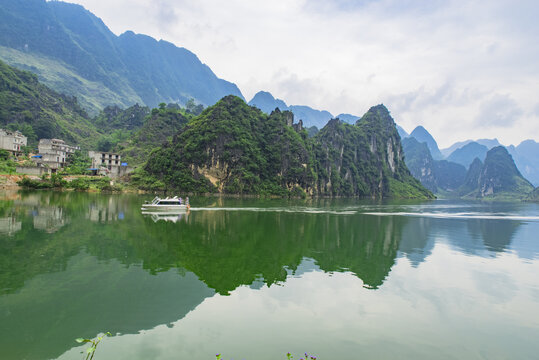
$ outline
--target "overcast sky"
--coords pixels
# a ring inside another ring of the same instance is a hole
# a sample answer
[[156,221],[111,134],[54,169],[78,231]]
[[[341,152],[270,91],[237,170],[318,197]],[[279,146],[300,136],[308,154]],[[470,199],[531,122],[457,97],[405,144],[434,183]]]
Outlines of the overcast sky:
[[448,1],[426,0],[270,0],[72,0],[82,5],[99,17],[118,35],[128,30],[166,40],[192,51],[220,77],[237,84],[248,101],[258,90],[266,90],[290,104],[304,105],[327,110],[334,114],[349,113],[360,116],[372,106],[383,102],[389,109],[395,120],[409,132],[417,125],[423,125],[436,139],[442,148],[469,138],[497,138],[506,145],[530,138],[539,139],[539,1],[471,0]]

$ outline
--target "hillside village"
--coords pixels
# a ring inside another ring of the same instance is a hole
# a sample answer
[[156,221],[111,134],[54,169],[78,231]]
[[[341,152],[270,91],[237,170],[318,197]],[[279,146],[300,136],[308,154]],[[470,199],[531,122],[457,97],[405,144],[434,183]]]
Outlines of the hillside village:
[[[68,166],[72,157],[77,151],[81,151],[80,146],[67,144],[63,139],[40,139],[37,148],[29,151],[27,145],[29,139],[20,132],[0,129],[0,149],[8,151],[17,161],[16,174],[39,176],[48,175],[60,172]],[[122,162],[121,155],[116,153],[98,151],[96,150],[91,150],[82,154],[88,157],[92,164],[85,171],[85,175],[102,176],[106,176],[112,179],[119,178],[128,174],[133,170],[126,162]]]

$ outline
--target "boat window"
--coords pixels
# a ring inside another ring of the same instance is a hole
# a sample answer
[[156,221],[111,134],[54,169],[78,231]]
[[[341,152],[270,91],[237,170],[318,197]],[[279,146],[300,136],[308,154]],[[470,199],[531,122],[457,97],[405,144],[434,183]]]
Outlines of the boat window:
[[165,200],[161,200],[158,204],[159,205],[180,205],[179,201],[175,200],[168,200],[170,201]]

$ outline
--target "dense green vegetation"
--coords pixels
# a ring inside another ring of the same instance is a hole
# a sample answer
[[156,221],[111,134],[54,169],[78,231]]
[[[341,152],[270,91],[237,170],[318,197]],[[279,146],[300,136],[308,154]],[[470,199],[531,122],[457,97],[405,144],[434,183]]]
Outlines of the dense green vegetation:
[[190,118],[194,116],[185,109],[178,106],[172,106],[173,104],[168,105],[161,103],[158,108],[153,109],[145,118],[141,127],[135,131],[132,131],[130,137],[125,141],[118,141],[111,148],[121,154],[124,160],[133,166],[142,165],[148,158],[153,150],[170,141],[175,134],[186,125]]
[[60,138],[70,143],[76,143],[86,147],[91,145],[98,136],[98,132],[90,122],[86,113],[78,104],[76,98],[62,95],[53,91],[40,83],[34,74],[11,67],[0,61],[0,127],[20,131],[28,137],[29,145],[35,146],[39,138]]
[[511,156],[505,147],[501,146],[497,146],[488,151],[484,162],[479,171],[480,161],[474,161],[470,167],[466,183],[461,189],[461,193],[467,197],[489,199],[494,200],[517,199],[525,199],[534,189],[533,185],[520,174]]
[[[0,128],[21,131],[28,139],[29,147],[24,150],[35,149],[39,138],[60,138],[71,144],[79,145],[84,150],[114,151],[119,152],[134,166],[145,162],[152,149],[167,141],[185,125],[189,119],[200,113],[203,108],[202,104],[196,104],[194,100],[189,101],[186,108],[182,108],[176,104],[160,104],[160,108],[151,110],[147,107],[136,104],[124,110],[117,106],[108,106],[92,119],[79,106],[76,99],[59,94],[40,84],[35,75],[28,72],[15,69],[0,61]],[[76,157],[65,173],[70,174],[83,174],[90,163],[88,157],[83,161]],[[0,171],[7,172],[14,168],[14,163],[3,162]]]
[[0,58],[15,66],[37,73],[44,83],[57,91],[77,96],[85,108],[94,114],[108,105],[115,104],[126,107],[137,103],[154,106],[163,101],[185,103],[191,97],[203,104],[212,104],[227,94],[242,95],[236,85],[220,79],[190,51],[162,40],[158,41],[148,36],[127,32],[119,36],[112,33],[103,22],[81,6],[58,1],[32,0],[3,0],[0,4]]
[[282,196],[303,196],[307,195],[380,197],[433,197],[410,174],[403,161],[400,142],[393,120],[384,106],[373,107],[355,126],[333,120],[314,137],[308,138],[307,132],[298,126],[292,126],[293,113],[276,110],[269,115],[233,96],[227,96],[185,125],[171,142],[151,154],[143,172],[136,174],[134,178],[140,186],[152,188],[156,184],[164,184],[166,189],[177,189],[194,192],[215,192],[235,194],[262,194]]
[[433,197],[432,193],[427,190],[411,175],[404,162],[401,144],[394,122],[385,106],[379,105],[371,108],[355,125],[346,124],[336,119],[332,120],[313,138],[318,177],[316,186],[318,194],[336,196],[386,197],[404,197],[427,198]]
[[68,164],[66,168],[65,167],[61,174],[68,175],[82,175],[87,174],[88,170],[91,166],[91,160],[88,156],[87,153],[79,150],[73,153],[68,159]]
[[89,190],[110,192],[121,191],[123,190],[123,186],[119,184],[115,184],[111,185],[111,179],[107,177],[79,177],[67,182],[61,174],[54,173],[50,175],[43,175],[40,180],[34,180],[24,176],[18,183],[18,185],[25,189],[63,189],[61,188],[85,191]]
[[1,149],[0,150],[0,174],[11,174],[15,172],[16,168],[16,164],[11,157],[9,152],[5,150]]

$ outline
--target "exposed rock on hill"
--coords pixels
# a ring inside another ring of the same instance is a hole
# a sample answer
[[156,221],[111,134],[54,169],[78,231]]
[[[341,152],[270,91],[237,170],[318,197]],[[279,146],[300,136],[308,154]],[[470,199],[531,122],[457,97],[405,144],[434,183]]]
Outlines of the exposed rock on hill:
[[145,168],[146,172],[171,188],[187,191],[250,194],[299,195],[306,194],[326,196],[401,197],[432,198],[432,194],[411,176],[403,160],[403,153],[395,125],[386,108],[382,105],[371,108],[355,125],[346,124],[336,119],[332,120],[313,138],[309,138],[301,123],[294,124],[294,115],[290,112],[277,110],[268,115],[254,107],[250,107],[237,97],[227,96],[188,123],[174,138],[172,142],[153,153]]
[[[478,164],[475,160],[468,172],[466,184],[471,186],[477,183],[477,186],[466,196],[481,198],[514,198],[523,199],[534,190],[534,187],[521,175],[506,148],[502,146],[497,146],[488,151],[485,161],[477,177]],[[464,188],[462,190],[469,190]]]

